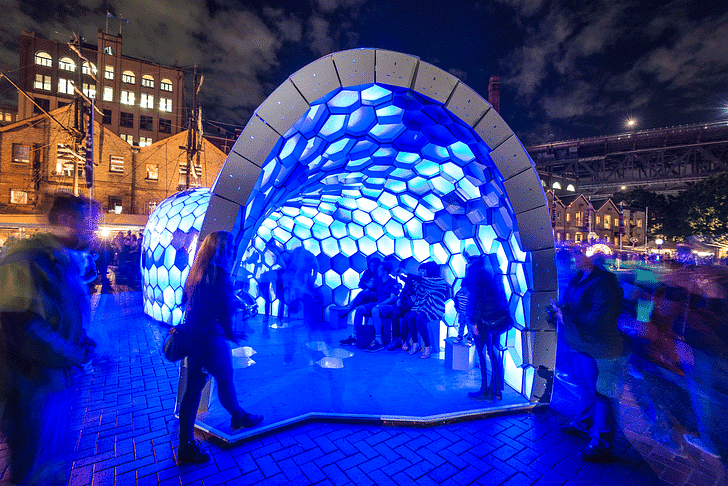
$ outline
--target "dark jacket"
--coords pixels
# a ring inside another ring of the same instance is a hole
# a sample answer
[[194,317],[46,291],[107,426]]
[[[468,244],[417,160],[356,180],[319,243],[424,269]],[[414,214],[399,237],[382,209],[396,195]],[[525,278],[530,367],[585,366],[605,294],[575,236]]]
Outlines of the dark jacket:
[[501,323],[499,327],[506,328],[511,322],[510,315],[503,285],[485,269],[483,257],[479,257],[467,266],[463,283],[469,294],[467,301],[468,313],[471,322],[478,323],[484,321]]
[[189,300],[185,300],[186,308],[185,324],[193,336],[200,339],[210,337],[221,336],[234,341],[232,320],[235,307],[235,300],[234,291],[230,276],[223,269],[219,268],[197,285]]
[[615,275],[599,267],[595,268],[583,281],[583,272],[578,272],[571,280],[565,293],[561,304],[564,326],[564,335],[567,343],[576,351],[598,358],[613,358],[623,355],[625,351],[625,338],[618,328],[618,317],[622,311],[623,291]]
[[87,290],[81,279],[80,269],[71,257],[70,250],[63,247],[55,237],[49,234],[40,234],[13,246],[0,262],[0,356],[5,372],[18,372],[37,383],[60,389],[69,386],[72,368],[88,361],[89,340],[84,329],[88,322],[90,314],[90,303]]

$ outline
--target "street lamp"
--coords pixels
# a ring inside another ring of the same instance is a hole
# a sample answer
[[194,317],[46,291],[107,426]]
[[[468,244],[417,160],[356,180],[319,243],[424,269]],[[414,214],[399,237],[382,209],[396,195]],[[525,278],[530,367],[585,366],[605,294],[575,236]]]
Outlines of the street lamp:
[[636,127],[637,123],[637,120],[633,118],[629,118],[626,122],[626,125],[628,129],[632,130]]
[[656,238],[655,241],[656,244],[658,249],[658,255],[661,256],[661,249],[663,242],[664,242],[662,238]]

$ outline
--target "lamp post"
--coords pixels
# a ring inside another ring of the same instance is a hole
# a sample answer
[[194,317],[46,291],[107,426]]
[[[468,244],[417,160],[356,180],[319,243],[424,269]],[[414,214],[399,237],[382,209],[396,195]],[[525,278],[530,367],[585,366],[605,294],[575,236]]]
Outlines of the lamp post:
[[662,238],[656,238],[655,241],[658,251],[658,256],[661,257],[661,249],[663,242],[664,242]]

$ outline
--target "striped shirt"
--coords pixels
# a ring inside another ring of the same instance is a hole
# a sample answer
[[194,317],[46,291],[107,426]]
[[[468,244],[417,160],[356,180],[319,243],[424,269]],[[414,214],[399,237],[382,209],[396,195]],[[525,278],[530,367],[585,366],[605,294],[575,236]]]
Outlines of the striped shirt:
[[424,314],[429,321],[439,320],[443,318],[445,311],[445,302],[451,298],[451,289],[448,283],[443,279],[439,277],[421,277],[418,283],[415,301],[412,311]]

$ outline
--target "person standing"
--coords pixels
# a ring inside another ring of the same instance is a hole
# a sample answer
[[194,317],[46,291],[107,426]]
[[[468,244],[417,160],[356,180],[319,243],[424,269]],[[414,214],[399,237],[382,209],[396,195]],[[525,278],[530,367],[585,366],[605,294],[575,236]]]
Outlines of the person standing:
[[232,320],[235,300],[231,278],[231,269],[234,258],[234,241],[230,232],[218,231],[206,236],[196,256],[185,285],[183,302],[186,306],[185,324],[191,343],[195,343],[186,359],[188,368],[186,388],[180,404],[179,413],[180,426],[177,456],[178,462],[202,463],[209,460],[209,455],[200,449],[200,443],[194,439],[194,424],[203,389],[207,380],[206,370],[216,379],[220,403],[232,415],[231,428],[253,427],[263,420],[263,416],[246,413],[238,403],[233,377],[231,351],[226,341],[236,341],[233,331]]
[[625,338],[618,328],[618,317],[622,310],[624,292],[615,275],[599,266],[586,256],[583,250],[576,247],[572,249],[578,272],[570,281],[559,306],[555,308],[557,320],[562,325],[573,374],[578,387],[579,402],[578,411],[570,423],[561,427],[562,432],[571,435],[589,437],[589,442],[578,453],[580,458],[589,462],[607,462],[612,460],[612,447],[616,432],[616,414],[618,385],[626,364],[627,347]]
[[47,215],[51,230],[47,233],[40,233],[13,246],[0,262],[0,395],[0,399],[5,401],[5,415],[1,423],[10,448],[11,484],[65,484],[68,478],[62,469],[65,456],[64,441],[68,431],[68,418],[74,397],[73,377],[93,355],[96,344],[86,335],[90,314],[90,298],[76,253],[88,250],[93,241],[101,209],[95,201],[65,193],[58,193],[53,196]]
[[[485,266],[484,256],[475,254],[475,250],[469,250],[464,253],[468,263],[463,283],[468,294],[467,303],[467,312],[480,363],[481,379],[481,386],[479,391],[467,393],[472,399],[483,401],[501,400],[504,382],[503,353],[500,348],[500,335],[508,329],[512,322],[509,312],[505,292],[502,281],[489,273]],[[491,381],[487,377],[486,351],[491,370]]]

